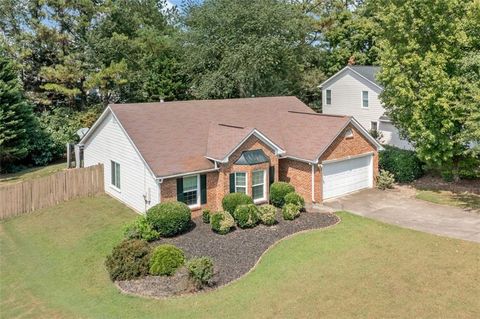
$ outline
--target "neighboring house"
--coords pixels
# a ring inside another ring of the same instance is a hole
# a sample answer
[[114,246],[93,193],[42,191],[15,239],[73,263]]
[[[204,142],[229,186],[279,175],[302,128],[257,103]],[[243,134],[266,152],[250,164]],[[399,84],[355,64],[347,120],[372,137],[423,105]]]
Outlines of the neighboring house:
[[104,166],[105,191],[137,211],[142,212],[159,202],[177,200],[187,203],[196,215],[203,208],[219,210],[224,196],[231,192],[241,192],[252,196],[256,203],[267,203],[269,196],[269,185],[276,180],[290,182],[308,203],[317,202],[361,189],[373,187],[378,169],[378,151],[381,147],[356,120],[350,117],[322,115],[314,112],[294,96],[221,100],[208,100],[131,104],[116,104],[110,105],[80,142],[84,149],[84,162],[87,167],[101,162]]
[[376,79],[376,75],[380,67],[370,66],[364,66],[348,65],[320,85],[322,89],[322,112],[325,114],[353,116],[362,126],[368,130],[375,130],[382,134],[380,140],[383,144],[388,144],[405,149],[412,149],[413,147],[407,140],[401,139],[398,131],[385,114],[385,110],[379,98],[379,94],[382,92],[383,88]]

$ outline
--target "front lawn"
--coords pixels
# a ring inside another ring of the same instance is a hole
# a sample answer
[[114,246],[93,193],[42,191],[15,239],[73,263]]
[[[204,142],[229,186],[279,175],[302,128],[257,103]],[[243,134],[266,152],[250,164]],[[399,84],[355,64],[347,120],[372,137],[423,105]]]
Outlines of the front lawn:
[[60,171],[66,169],[66,162],[52,164],[45,166],[29,168],[18,172],[17,173],[5,174],[0,175],[0,185],[10,183],[14,183],[23,181],[33,179],[50,175]]
[[122,237],[122,225],[137,217],[128,208],[106,196],[71,201],[46,210],[12,219],[0,223],[0,281],[1,317],[68,318],[217,318],[293,318],[312,317],[335,318],[347,317],[366,318],[407,318],[416,317],[433,318],[437,317],[480,318],[480,244],[444,238],[387,225],[343,212],[338,214],[342,219],[341,223],[329,229],[300,234],[281,242],[266,254],[254,271],[239,281],[213,292],[165,300],[154,300],[122,295],[110,281],[103,265],[105,256]]
[[455,193],[448,191],[439,191],[421,190],[417,190],[416,198],[432,202],[438,204],[454,206],[477,212],[480,212],[480,196],[470,193]]

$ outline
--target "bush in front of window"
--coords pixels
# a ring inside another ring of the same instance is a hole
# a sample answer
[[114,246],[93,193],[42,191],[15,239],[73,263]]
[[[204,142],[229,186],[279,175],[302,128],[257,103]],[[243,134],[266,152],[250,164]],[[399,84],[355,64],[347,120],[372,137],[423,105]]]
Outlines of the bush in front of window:
[[202,218],[203,222],[208,224],[210,222],[210,218],[211,212],[209,209],[204,209],[202,212]]
[[284,199],[286,205],[287,204],[294,204],[301,208],[302,210],[305,206],[305,201],[303,197],[297,193],[295,192],[291,192],[286,195]]
[[258,210],[255,204],[249,204],[245,205],[238,205],[233,216],[238,226],[243,229],[244,228],[251,228],[256,226],[259,220],[258,214]]
[[210,218],[210,222],[212,230],[219,234],[223,235],[229,233],[234,225],[235,225],[235,223],[234,219],[228,211],[220,211],[218,212],[212,213]]
[[418,158],[414,151],[401,149],[388,145],[384,145],[384,150],[379,152],[379,168],[393,173],[397,182],[404,183],[411,182],[419,178],[423,175],[423,171],[422,162]]
[[253,204],[253,199],[249,196],[243,193],[231,193],[226,195],[225,195],[223,199],[222,200],[222,205],[223,209],[233,215],[237,207],[237,206],[242,205],[249,204]]
[[295,188],[291,185],[285,182],[273,182],[270,188],[270,200],[273,205],[277,207],[282,207],[285,203],[285,197],[288,193],[295,192]]
[[184,252],[180,249],[173,245],[168,244],[164,244],[156,247],[151,256],[150,261],[150,274],[154,275],[169,276],[174,274],[177,269],[185,263],[185,257]]
[[291,204],[285,204],[282,209],[282,215],[284,220],[293,220],[300,215],[300,207],[294,204],[293,204],[289,203]]
[[112,281],[121,280],[128,280],[148,275],[149,269],[149,258],[151,251],[151,249],[147,242],[137,239],[126,239],[114,247],[111,254],[107,256],[105,265]]
[[124,227],[124,236],[129,239],[142,239],[148,241],[152,241],[158,239],[160,236],[159,232],[156,231],[146,219],[145,216],[140,216],[133,222],[129,224]]
[[166,202],[155,205],[147,211],[146,216],[147,221],[151,224],[154,229],[159,232],[161,236],[166,237],[174,236],[188,230],[191,224],[191,212],[187,205],[181,202]]
[[277,208],[274,206],[269,204],[265,204],[258,207],[258,215],[261,223],[268,226],[273,225],[277,222],[275,218],[276,216]]
[[188,261],[186,266],[189,272],[189,277],[197,289],[201,289],[205,286],[211,285],[211,281],[213,277],[214,273],[214,265],[212,259],[208,257],[202,257],[198,258],[194,258]]

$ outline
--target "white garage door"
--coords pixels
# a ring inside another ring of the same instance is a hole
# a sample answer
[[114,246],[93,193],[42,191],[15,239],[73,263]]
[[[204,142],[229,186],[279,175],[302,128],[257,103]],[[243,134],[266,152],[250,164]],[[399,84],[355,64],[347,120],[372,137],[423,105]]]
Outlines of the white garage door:
[[365,188],[369,188],[372,187],[373,177],[373,157],[370,153],[369,155],[351,159],[339,161],[323,163],[323,199],[326,199],[343,195]]

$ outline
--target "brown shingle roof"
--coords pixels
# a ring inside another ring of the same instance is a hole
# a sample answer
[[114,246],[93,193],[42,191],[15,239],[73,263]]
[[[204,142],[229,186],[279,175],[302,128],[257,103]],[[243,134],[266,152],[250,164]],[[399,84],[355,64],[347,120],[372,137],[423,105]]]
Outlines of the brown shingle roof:
[[330,144],[340,131],[350,121],[350,117],[328,116],[317,114],[295,97],[266,97],[240,99],[181,101],[159,103],[115,104],[109,106],[156,176],[161,177],[213,168],[214,164],[206,156],[218,159],[222,158],[246,136],[254,129],[258,130],[274,143],[287,152],[285,155],[312,161],[315,161],[320,152]]

